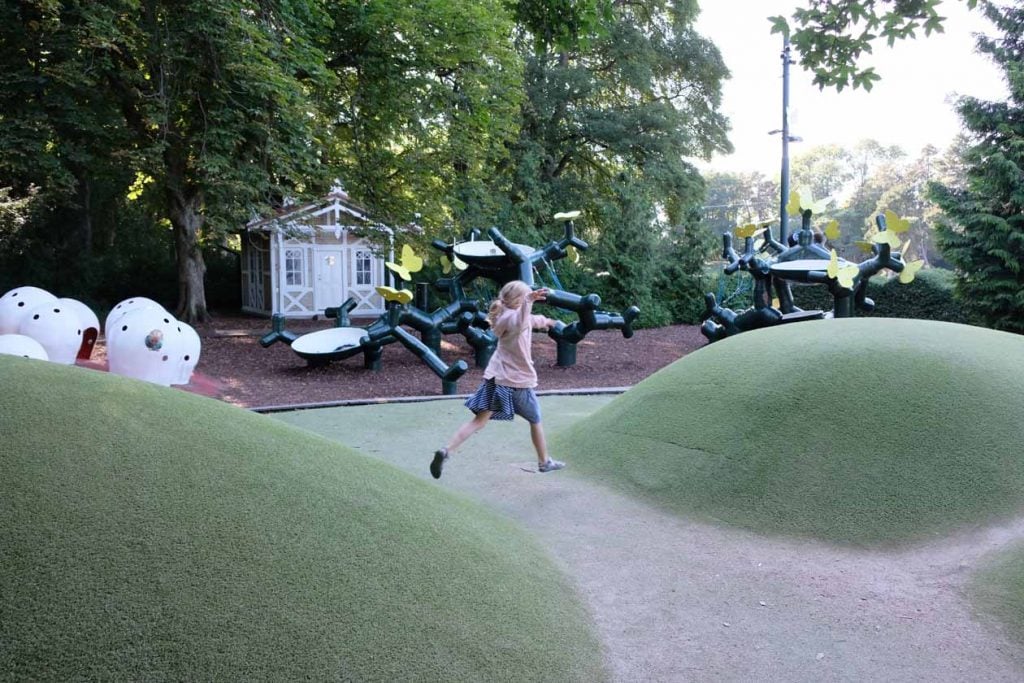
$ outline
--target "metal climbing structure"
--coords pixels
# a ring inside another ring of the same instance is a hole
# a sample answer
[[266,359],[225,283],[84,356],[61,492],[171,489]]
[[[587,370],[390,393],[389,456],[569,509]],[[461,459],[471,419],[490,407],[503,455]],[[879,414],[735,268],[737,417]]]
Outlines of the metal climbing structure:
[[[512,280],[521,280],[534,287],[539,264],[552,272],[551,263],[567,257],[570,247],[584,252],[589,246],[575,234],[574,220],[580,215],[576,212],[556,214],[555,219],[563,221],[563,236],[539,249],[511,242],[494,226],[487,231],[488,240],[478,239],[479,233],[473,232],[467,240],[449,243],[436,239],[431,245],[441,253],[441,261],[447,272],[433,284],[434,290],[447,297],[450,302],[428,313],[425,288],[417,286],[417,292],[405,288],[378,287],[387,302],[385,313],[367,327],[353,327],[348,316],[354,303],[351,299],[325,313],[337,322],[336,327],[299,336],[285,329],[283,316],[272,317],[272,330],[259,341],[263,348],[283,341],[311,365],[320,365],[363,353],[365,368],[380,369],[382,348],[397,341],[422,360],[441,380],[443,394],[456,394],[458,380],[469,368],[462,359],[448,365],[439,357],[441,341],[445,335],[458,334],[474,349],[474,362],[479,367],[485,367],[498,343],[486,320],[486,302],[477,301],[466,292],[473,280],[483,279],[497,288]],[[625,338],[633,337],[632,325],[640,313],[638,306],[631,306],[621,313],[602,310],[600,297],[594,293],[582,295],[549,286],[545,304],[576,314],[577,319],[569,323],[559,322],[546,333],[557,345],[557,365],[564,367],[575,365],[577,344],[595,330],[619,329]],[[423,266],[422,260],[406,245],[399,263],[388,263],[387,267],[404,286]],[[417,339],[406,327],[420,334]]]

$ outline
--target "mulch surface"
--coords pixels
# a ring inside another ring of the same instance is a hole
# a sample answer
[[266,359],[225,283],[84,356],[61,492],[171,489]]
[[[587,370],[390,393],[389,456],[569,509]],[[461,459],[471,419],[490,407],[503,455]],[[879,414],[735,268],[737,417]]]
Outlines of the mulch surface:
[[[211,323],[195,326],[203,342],[199,363],[188,389],[244,407],[284,406],[372,399],[443,395],[440,378],[423,362],[398,342],[384,346],[382,368],[378,371],[364,369],[362,353],[321,367],[311,366],[282,341],[263,349],[258,340],[272,329],[268,318],[235,316],[216,316]],[[618,330],[592,332],[577,345],[577,362],[571,367],[557,367],[555,342],[542,333],[535,333],[533,353],[539,380],[538,390],[628,387],[706,343],[697,326],[678,325],[661,328],[637,330],[632,338],[624,339]],[[442,342],[441,357],[448,364],[462,358],[471,368],[458,380],[458,393],[471,393],[481,380],[483,369],[474,366],[473,350],[460,335],[447,335]],[[289,320],[285,328],[299,335],[332,327],[333,320]]]

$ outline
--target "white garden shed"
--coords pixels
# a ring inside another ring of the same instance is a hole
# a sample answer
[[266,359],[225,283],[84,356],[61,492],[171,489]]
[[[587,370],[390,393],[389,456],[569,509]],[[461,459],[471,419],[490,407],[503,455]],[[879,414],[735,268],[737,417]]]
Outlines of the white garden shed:
[[357,304],[349,315],[353,317],[373,317],[384,312],[385,302],[375,288],[386,283],[384,261],[393,259],[393,230],[369,219],[366,210],[354,203],[342,189],[336,189],[319,201],[299,206],[286,207],[278,216],[249,222],[241,231],[241,266],[242,310],[262,315],[280,314],[290,319],[323,315],[325,309],[338,306],[351,296]]

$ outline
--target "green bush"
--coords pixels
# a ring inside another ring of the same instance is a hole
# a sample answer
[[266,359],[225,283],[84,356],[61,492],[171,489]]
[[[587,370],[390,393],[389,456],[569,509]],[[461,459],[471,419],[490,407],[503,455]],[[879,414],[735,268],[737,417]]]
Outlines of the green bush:
[[953,271],[944,269],[929,269],[920,271],[910,284],[900,284],[897,277],[883,278],[872,278],[867,295],[876,301],[876,309],[872,315],[882,317],[926,319],[958,323],[969,323],[968,315],[955,296],[954,287],[955,275]]
[[[896,277],[875,276],[870,281],[867,294],[877,305],[872,313],[857,312],[857,316],[922,319],[959,323],[968,323],[968,317],[954,295],[954,272],[935,268],[920,271],[910,284],[901,284]],[[829,311],[834,307],[832,297],[824,286],[793,286],[794,303],[805,310],[818,309]]]

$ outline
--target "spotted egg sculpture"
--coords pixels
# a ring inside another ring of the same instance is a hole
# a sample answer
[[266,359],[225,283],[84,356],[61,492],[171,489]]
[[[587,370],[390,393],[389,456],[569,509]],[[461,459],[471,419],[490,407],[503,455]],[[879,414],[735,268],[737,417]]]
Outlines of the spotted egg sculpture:
[[51,301],[37,305],[21,318],[18,333],[32,338],[45,348],[49,361],[67,365],[74,364],[82,344],[83,328],[78,313],[69,307],[61,305],[56,298]]
[[122,316],[131,311],[138,309],[153,308],[165,313],[167,312],[159,303],[151,299],[144,297],[131,297],[121,301],[112,308],[105,319],[103,330],[108,343],[112,335],[117,335],[116,323]]
[[171,382],[172,385],[182,385],[189,384],[195,368],[198,363],[201,350],[201,338],[194,328],[187,324],[179,321],[178,326],[181,336],[178,348],[176,375]]
[[139,307],[124,312],[107,332],[107,353],[109,372],[169,387],[178,377],[180,348],[184,345],[184,335],[179,328],[180,323],[161,307]]
[[18,334],[0,334],[0,354],[18,356],[40,360],[49,360],[48,354],[43,346],[37,341],[29,336]]
[[21,286],[8,291],[0,299],[0,334],[17,334],[21,323],[25,316],[38,305],[54,301],[58,298],[44,289],[31,286]]
[[72,298],[63,297],[56,300],[57,305],[62,308],[66,308],[76,313],[79,319],[82,331],[81,342],[77,355],[77,359],[86,360],[90,358],[100,331],[99,319],[90,307],[80,301]]

